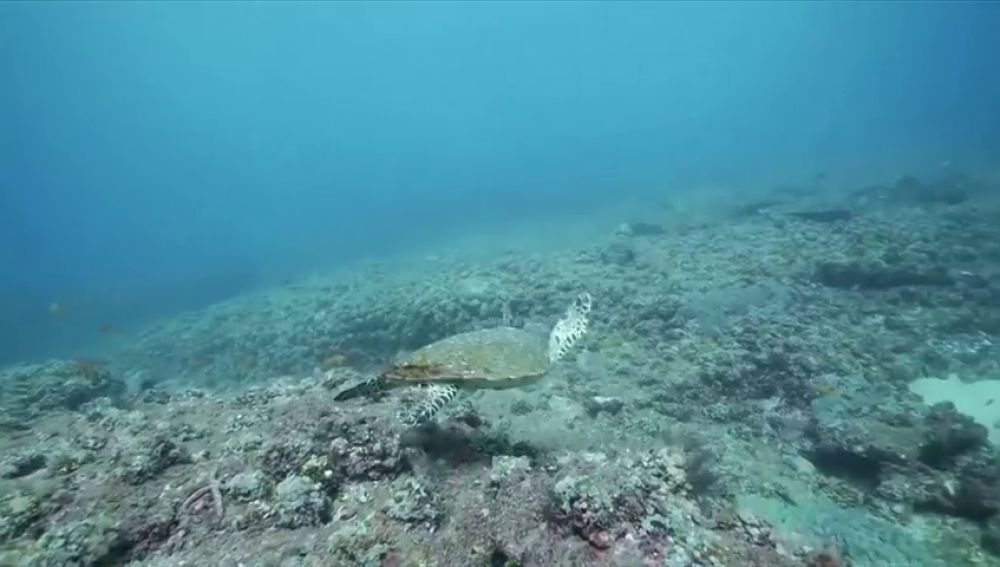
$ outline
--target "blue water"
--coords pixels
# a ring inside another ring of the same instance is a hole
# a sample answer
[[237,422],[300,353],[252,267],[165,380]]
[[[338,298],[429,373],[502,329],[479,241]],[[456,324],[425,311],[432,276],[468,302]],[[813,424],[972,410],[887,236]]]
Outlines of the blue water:
[[[630,198],[658,199],[691,187],[764,185],[826,173],[843,180],[873,172],[923,171],[947,159],[974,165],[1000,151],[999,5],[988,3],[869,3],[677,4],[655,3],[0,3],[0,362],[34,359],[86,348],[105,321],[128,328],[306,273],[456,237],[486,223],[510,224],[571,212],[588,213]],[[56,318],[48,310],[54,301],[66,311]]]

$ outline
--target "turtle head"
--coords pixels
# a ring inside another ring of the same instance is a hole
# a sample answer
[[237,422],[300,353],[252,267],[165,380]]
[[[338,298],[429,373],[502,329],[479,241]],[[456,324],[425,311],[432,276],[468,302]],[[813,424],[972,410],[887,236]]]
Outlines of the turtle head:
[[550,363],[554,363],[562,359],[575,344],[587,331],[589,314],[591,310],[592,299],[589,293],[584,292],[578,295],[568,308],[565,314],[553,327],[549,336],[548,357]]

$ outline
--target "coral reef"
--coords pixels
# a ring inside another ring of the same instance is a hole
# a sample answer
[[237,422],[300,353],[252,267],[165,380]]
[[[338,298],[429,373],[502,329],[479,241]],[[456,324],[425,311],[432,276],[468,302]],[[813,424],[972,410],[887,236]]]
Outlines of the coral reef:
[[[990,182],[955,176],[928,182],[909,177],[822,199],[796,193],[756,195],[686,222],[652,211],[577,248],[472,259],[445,255],[408,264],[371,264],[244,297],[162,323],[100,361],[53,361],[0,369],[0,565],[336,565],[668,566],[1000,565],[1000,456],[994,443],[999,425],[961,411],[961,401],[922,400],[910,387],[916,380],[945,376],[957,383],[1000,377],[1000,203]],[[469,391],[466,404],[451,404],[433,420],[409,429],[394,417],[409,395],[397,389],[337,400],[337,392],[364,382],[403,353],[460,332],[504,324],[544,335],[583,286],[598,300],[587,336],[537,384],[512,390]]]

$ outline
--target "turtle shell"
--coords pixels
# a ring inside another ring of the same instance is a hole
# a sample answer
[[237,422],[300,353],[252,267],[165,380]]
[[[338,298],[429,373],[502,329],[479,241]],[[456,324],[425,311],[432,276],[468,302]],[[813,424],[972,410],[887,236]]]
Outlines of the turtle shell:
[[506,327],[499,327],[457,334],[425,346],[403,357],[380,376],[390,382],[409,384],[452,384],[459,387],[468,388],[502,389],[520,386],[540,379],[550,367],[544,343],[538,336],[521,329]]

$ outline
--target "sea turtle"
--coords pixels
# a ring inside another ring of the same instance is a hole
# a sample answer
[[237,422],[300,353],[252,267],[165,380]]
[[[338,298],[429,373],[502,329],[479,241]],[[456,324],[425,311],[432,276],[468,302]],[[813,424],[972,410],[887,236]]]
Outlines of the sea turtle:
[[408,425],[416,425],[428,421],[463,389],[504,389],[522,386],[540,380],[554,364],[565,356],[576,342],[586,333],[592,300],[589,294],[583,293],[577,296],[564,315],[550,331],[547,344],[542,337],[524,329],[502,326],[456,334],[425,346],[399,359],[386,370],[370,380],[342,391],[334,399],[343,400],[392,388],[405,387],[421,387],[421,399],[415,406],[399,413],[401,419]]

